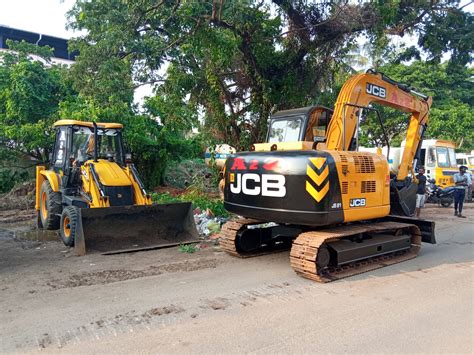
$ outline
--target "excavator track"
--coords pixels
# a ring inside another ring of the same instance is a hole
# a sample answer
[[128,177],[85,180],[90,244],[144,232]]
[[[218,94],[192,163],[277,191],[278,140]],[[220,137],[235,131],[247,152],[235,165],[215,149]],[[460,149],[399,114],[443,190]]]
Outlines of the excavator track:
[[230,221],[224,224],[221,230],[219,245],[222,250],[233,256],[244,258],[254,257],[290,249],[287,247],[280,245],[276,246],[264,245],[257,249],[249,252],[248,251],[244,252],[238,249],[236,243],[237,236],[239,231],[246,226],[266,223],[253,219],[239,218]]
[[[380,223],[346,225],[319,231],[312,231],[301,233],[293,242],[290,254],[290,259],[291,265],[297,274],[301,276],[315,281],[324,283],[366,272],[411,259],[416,257],[420,249],[421,243],[421,233],[418,227],[412,224],[393,222],[378,222]],[[389,232],[397,234],[404,231],[409,231],[411,235],[411,248],[406,250],[394,252],[362,260],[337,267],[328,266],[323,268],[318,265],[318,256],[321,256],[320,251],[324,248],[326,243],[362,233],[373,232]]]

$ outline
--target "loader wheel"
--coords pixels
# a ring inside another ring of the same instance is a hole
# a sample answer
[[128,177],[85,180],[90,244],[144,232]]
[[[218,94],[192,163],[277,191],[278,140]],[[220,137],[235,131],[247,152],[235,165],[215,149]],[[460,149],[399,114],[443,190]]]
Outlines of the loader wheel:
[[64,208],[61,216],[60,231],[60,235],[61,239],[65,245],[70,247],[74,246],[74,241],[76,233],[78,220],[79,216],[78,215],[78,208],[73,206],[68,206]]
[[44,181],[41,186],[39,197],[39,215],[42,227],[45,229],[53,230],[59,228],[60,217],[62,205],[61,193],[53,191],[48,181]]

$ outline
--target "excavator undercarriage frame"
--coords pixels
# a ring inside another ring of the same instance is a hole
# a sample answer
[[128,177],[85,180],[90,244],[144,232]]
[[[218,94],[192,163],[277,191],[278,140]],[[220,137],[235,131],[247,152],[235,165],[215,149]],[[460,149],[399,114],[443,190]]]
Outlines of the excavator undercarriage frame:
[[319,229],[303,226],[269,224],[262,221],[240,218],[228,222],[222,227],[220,245],[223,250],[232,255],[243,258],[248,258],[291,249],[290,254],[290,263],[296,273],[306,278],[320,282],[329,282],[401,262],[416,257],[421,247],[421,241],[435,244],[434,233],[434,222],[411,219],[401,219],[397,216],[390,216],[370,223],[359,222]]

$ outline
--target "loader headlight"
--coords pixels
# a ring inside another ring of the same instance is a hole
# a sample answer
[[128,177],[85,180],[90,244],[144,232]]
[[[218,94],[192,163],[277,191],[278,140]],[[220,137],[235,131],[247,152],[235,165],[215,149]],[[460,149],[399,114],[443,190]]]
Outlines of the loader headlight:
[[127,164],[131,164],[132,162],[132,155],[130,153],[126,153],[125,156],[125,163]]

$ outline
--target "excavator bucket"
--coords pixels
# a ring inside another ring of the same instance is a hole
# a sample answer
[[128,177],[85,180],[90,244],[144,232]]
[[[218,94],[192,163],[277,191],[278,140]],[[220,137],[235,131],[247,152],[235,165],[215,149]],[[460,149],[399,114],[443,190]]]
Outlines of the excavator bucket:
[[191,203],[174,203],[166,204],[97,208],[91,208],[81,209],[75,237],[75,253],[80,256],[92,251],[104,254],[112,254],[164,248],[182,244],[198,242],[198,233],[194,222]]
[[391,207],[390,214],[394,215],[405,216],[409,217],[414,215],[416,202],[416,196],[418,185],[415,183],[411,182],[406,186],[396,186],[396,182],[392,181],[390,191],[390,195]]

